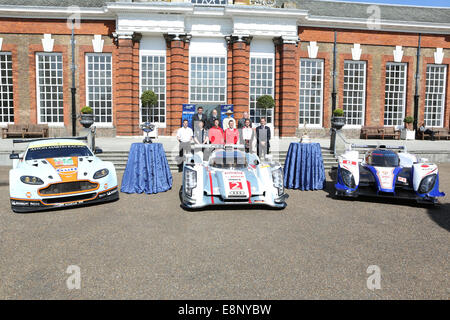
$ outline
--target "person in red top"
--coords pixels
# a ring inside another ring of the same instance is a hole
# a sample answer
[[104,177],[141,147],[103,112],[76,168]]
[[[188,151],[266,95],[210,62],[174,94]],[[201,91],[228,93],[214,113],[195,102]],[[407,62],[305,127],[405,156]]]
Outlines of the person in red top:
[[220,120],[216,119],[214,121],[214,125],[211,129],[210,127],[208,134],[210,143],[213,144],[223,144],[224,142],[224,133],[222,129],[219,125],[219,121]]
[[239,140],[239,131],[235,128],[234,127],[234,122],[233,120],[229,120],[229,128],[225,130],[225,144],[237,144]]

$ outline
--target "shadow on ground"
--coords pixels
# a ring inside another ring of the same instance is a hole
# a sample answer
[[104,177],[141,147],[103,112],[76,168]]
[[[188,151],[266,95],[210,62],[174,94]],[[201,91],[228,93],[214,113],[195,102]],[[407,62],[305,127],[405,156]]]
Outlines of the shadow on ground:
[[432,207],[428,208],[427,213],[430,218],[437,224],[442,228],[450,232],[450,203],[444,203],[446,204],[441,204],[434,207]]

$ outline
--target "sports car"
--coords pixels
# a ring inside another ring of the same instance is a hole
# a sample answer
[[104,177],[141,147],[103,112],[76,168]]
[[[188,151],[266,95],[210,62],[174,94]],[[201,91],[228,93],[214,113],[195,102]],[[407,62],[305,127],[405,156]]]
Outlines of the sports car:
[[[12,210],[16,212],[29,212],[55,208],[110,201],[115,200],[119,198],[118,186],[115,168],[111,162],[106,162],[96,157],[84,142],[74,138],[68,139],[52,139],[16,140],[12,143],[30,143],[23,154],[13,153],[9,156],[13,161],[13,167],[9,173],[10,199]],[[99,148],[96,153],[102,152]]]
[[[371,196],[412,199],[420,203],[426,203],[433,204],[437,203],[437,198],[446,195],[439,191],[439,174],[437,164],[429,163],[427,159],[421,159],[412,154],[406,152],[406,148],[402,146],[397,147],[365,145],[353,145],[338,158],[337,181],[335,185],[337,196],[348,197],[356,197],[360,195]],[[359,152],[352,148],[370,148],[365,154],[363,159],[359,159]]]
[[280,164],[272,161],[261,161],[256,154],[246,153],[241,150],[244,146],[226,145],[196,145],[193,149],[197,151],[199,147],[211,151],[205,162],[203,155],[198,153],[187,156],[183,166],[183,181],[180,193],[183,208],[195,209],[208,206],[223,205],[264,205],[281,209],[286,207],[285,201],[288,197],[284,190],[283,183],[283,170]]

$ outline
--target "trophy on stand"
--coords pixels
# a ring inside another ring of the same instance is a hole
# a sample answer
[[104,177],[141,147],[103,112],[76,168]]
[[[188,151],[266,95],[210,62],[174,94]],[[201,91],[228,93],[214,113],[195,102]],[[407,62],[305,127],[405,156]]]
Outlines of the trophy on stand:
[[306,125],[307,127],[307,121],[306,119],[304,125],[303,129],[303,133],[300,140],[300,143],[311,143],[311,140],[308,135],[308,131]]
[[145,122],[140,125],[140,129],[144,131],[146,133],[146,137],[144,138],[143,143],[152,143],[152,141],[150,137],[149,138],[149,133],[154,131],[155,127],[155,125],[150,123],[151,122]]

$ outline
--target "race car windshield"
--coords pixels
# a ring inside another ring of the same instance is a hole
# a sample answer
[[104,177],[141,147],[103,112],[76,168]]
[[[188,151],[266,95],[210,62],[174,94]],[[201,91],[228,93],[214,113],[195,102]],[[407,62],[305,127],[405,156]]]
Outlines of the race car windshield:
[[237,152],[221,152],[214,157],[210,160],[210,164],[212,167],[219,168],[225,168],[229,169],[234,168],[243,168],[247,167],[247,161],[246,156],[242,154]]
[[397,154],[393,152],[389,153],[383,153],[373,152],[370,157],[369,160],[369,165],[380,167],[397,167],[399,164],[399,158]]
[[75,157],[92,156],[91,151],[85,146],[79,145],[58,145],[56,146],[49,146],[33,148],[28,149],[25,160],[31,160],[51,158],[68,157]]

